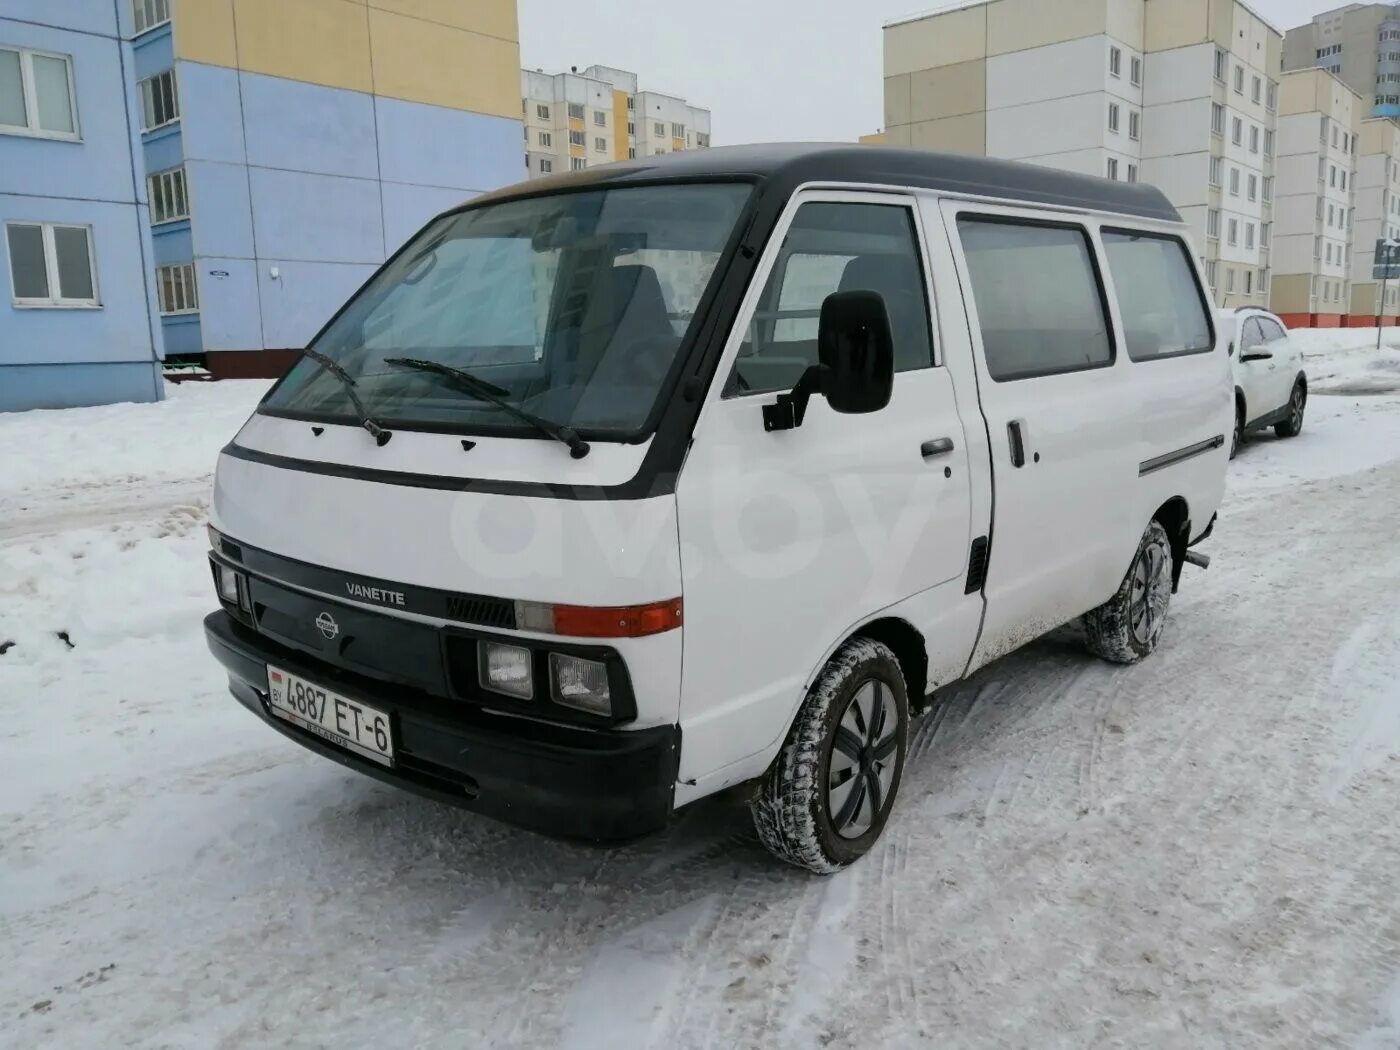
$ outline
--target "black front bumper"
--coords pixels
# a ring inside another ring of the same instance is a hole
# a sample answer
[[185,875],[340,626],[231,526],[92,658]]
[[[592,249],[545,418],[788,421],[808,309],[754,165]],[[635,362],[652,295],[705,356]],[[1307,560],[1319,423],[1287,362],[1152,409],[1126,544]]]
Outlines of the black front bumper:
[[[228,671],[232,695],[271,726],[308,749],[379,780],[516,825],[559,836],[600,841],[623,840],[662,828],[670,817],[680,744],[678,725],[629,731],[576,729],[485,712],[446,699],[361,678],[270,641],[220,611],[205,617],[205,634],[211,652]],[[386,768],[329,743],[273,715],[266,702],[268,662],[391,713],[396,765]]]

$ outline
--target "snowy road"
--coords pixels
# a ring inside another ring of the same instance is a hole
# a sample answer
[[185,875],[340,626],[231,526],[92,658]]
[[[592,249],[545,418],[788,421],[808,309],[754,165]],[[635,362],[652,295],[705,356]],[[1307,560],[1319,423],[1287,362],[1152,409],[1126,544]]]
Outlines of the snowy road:
[[[0,1045],[18,1047],[871,1047],[1400,1047],[1400,396],[1314,396],[1302,438],[1251,443],[1231,468],[1231,499],[1208,549],[1211,571],[1188,570],[1160,652],[1138,667],[1113,668],[1086,657],[1068,630],[1030,646],[946,693],[915,733],[902,794],[884,841],[857,867],[826,880],[777,865],[750,838],[745,813],[720,800],[692,808],[669,833],[609,851],[553,842],[395,791],[306,753],[262,726],[230,699],[198,629],[213,600],[203,555],[204,471],[257,392],[222,384],[149,409],[108,410],[107,434],[71,437],[73,414],[0,418],[5,447],[39,449],[60,440],[67,466],[0,481],[0,649],[0,815]],[[170,448],[152,471],[141,443]]]

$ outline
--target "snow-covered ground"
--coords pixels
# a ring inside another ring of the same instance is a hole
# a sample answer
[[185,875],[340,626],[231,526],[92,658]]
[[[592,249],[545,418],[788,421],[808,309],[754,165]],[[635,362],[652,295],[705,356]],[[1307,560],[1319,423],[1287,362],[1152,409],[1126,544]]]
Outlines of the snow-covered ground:
[[1302,437],[1251,441],[1231,467],[1231,498],[1207,550],[1216,560],[1208,573],[1189,569],[1159,653],[1135,668],[1108,667],[1085,656],[1068,629],[998,662],[945,694],[915,732],[900,801],[884,840],[859,866],[825,880],[776,864],[755,844],[742,809],[714,800],[686,811],[669,832],[611,851],[555,842],[398,792],[303,751],[258,723],[229,697],[198,626],[213,601],[204,555],[209,465],[263,388],[260,383],[184,386],[162,405],[0,416],[0,649],[0,762],[0,1045],[18,1047],[847,1047],[1400,1047],[1400,393],[1377,392],[1391,366],[1358,333],[1313,350],[1314,395]]

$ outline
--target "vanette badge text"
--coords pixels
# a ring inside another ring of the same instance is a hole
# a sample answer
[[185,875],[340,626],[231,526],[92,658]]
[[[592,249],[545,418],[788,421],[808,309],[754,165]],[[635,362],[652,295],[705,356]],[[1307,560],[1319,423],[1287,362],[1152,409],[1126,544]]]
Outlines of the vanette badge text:
[[400,606],[406,606],[405,596],[403,592],[391,591],[352,582],[346,582],[347,593],[352,597],[384,604],[390,604]]

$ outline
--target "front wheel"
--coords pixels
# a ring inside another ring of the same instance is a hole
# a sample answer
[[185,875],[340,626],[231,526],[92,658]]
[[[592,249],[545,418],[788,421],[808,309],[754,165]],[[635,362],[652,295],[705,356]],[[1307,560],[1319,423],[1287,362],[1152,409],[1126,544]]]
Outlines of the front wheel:
[[823,669],[806,696],[784,744],[749,807],[758,835],[767,849],[782,860],[820,874],[834,873],[863,856],[881,835],[900,783],[906,750],[909,716],[906,684],[897,659],[886,645],[864,637],[845,642]]
[[1107,602],[1083,616],[1087,646],[1094,654],[1115,663],[1134,663],[1148,655],[1156,648],[1164,626],[1172,588],[1172,555],[1166,529],[1154,519],[1146,530],[1130,567],[1117,592]]
[[1289,413],[1287,419],[1275,425],[1275,435],[1280,438],[1290,438],[1298,435],[1302,430],[1306,401],[1306,389],[1300,381],[1295,384],[1289,402]]
[[1232,461],[1237,455],[1244,441],[1245,419],[1244,409],[1241,405],[1237,404],[1236,408],[1234,429],[1233,430],[1229,457]]

